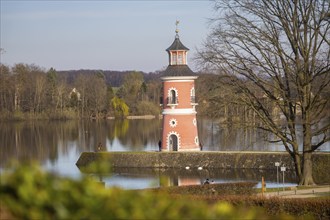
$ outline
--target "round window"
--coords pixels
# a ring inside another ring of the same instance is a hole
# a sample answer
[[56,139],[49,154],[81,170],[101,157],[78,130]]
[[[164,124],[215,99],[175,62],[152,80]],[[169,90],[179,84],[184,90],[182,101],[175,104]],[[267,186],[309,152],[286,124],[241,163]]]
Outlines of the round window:
[[176,127],[177,125],[177,120],[173,118],[171,119],[170,119],[169,123],[171,127]]

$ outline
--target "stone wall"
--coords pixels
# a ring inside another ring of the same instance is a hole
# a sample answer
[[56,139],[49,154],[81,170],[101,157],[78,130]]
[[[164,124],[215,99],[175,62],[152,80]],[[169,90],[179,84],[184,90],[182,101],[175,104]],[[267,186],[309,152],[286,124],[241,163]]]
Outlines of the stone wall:
[[[276,169],[275,162],[280,162],[286,166],[288,170],[294,169],[294,165],[288,153],[284,152],[100,152],[96,153],[92,152],[83,152],[75,165],[79,167],[87,166],[92,162],[100,160],[107,160],[112,167],[151,168],[186,168],[184,167],[196,168],[200,167],[207,168],[223,168],[246,169]],[[314,166],[313,169],[319,171],[330,170],[330,153],[315,153],[312,158]]]

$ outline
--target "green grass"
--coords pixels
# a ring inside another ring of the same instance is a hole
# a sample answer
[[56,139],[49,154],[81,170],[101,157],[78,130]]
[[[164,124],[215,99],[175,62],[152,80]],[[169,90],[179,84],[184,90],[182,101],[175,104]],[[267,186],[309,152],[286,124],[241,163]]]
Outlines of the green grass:
[[[283,187],[278,187],[280,188],[266,188],[266,189],[265,193],[276,192],[281,191],[279,192],[283,191]],[[261,188],[257,188],[256,191],[256,193],[262,193],[262,189]],[[288,191],[292,190],[292,187],[285,187],[284,190],[287,191]]]

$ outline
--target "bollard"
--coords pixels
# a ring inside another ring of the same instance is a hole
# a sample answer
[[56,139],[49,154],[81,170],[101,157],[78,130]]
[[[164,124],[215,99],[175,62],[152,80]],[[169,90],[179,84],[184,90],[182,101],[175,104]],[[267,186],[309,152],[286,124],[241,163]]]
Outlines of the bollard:
[[262,177],[262,184],[261,182],[262,188],[262,195],[264,195],[264,193],[266,190],[266,184],[264,180],[264,177]]

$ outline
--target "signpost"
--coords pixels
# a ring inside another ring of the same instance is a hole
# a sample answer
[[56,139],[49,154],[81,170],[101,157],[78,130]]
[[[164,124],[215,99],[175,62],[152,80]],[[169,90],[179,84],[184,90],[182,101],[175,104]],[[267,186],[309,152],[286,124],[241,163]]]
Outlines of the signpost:
[[286,167],[282,166],[284,167],[281,167],[281,171],[283,172],[283,192],[285,190],[284,183],[285,176],[284,178],[285,175],[284,174],[286,170]]
[[275,164],[277,172],[277,181],[278,195],[279,193],[279,174],[278,170],[280,165],[280,162],[275,162]]

